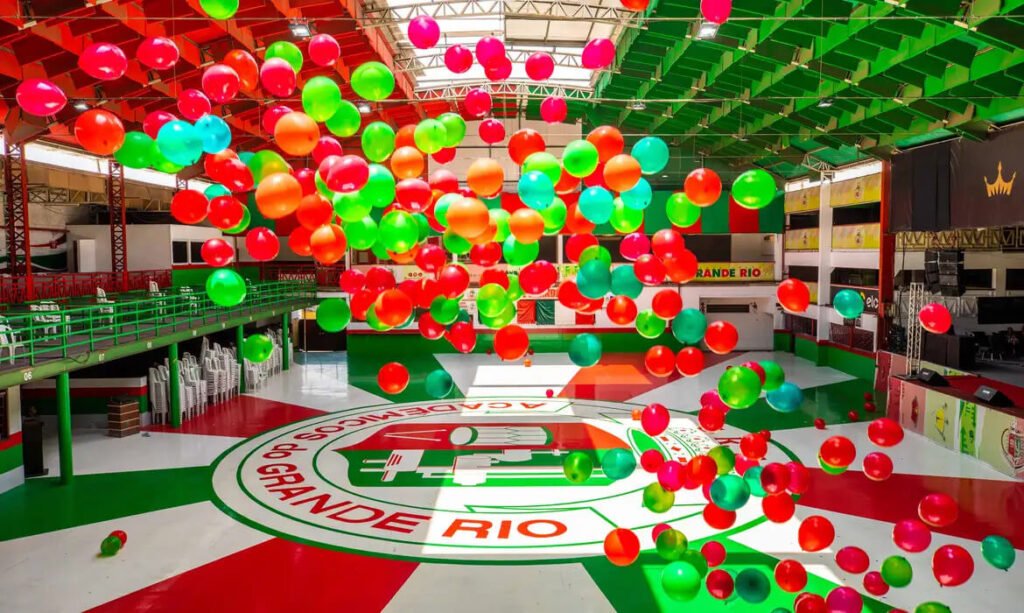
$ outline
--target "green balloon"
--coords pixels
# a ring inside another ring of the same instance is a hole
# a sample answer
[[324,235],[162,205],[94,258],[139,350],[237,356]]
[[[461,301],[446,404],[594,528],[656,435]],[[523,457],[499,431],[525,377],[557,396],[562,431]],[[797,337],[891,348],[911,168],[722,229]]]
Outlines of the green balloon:
[[765,601],[769,596],[771,589],[771,583],[764,573],[755,568],[745,568],[737,574],[735,581],[735,586],[736,592],[741,599],[749,603],[757,604]]
[[605,247],[598,245],[591,245],[582,251],[579,258],[578,263],[581,266],[593,259],[597,259],[609,266],[612,264],[612,259],[610,251]]
[[643,506],[654,513],[663,513],[669,511],[675,503],[675,496],[674,492],[666,490],[659,482],[652,482],[643,490]]
[[952,609],[948,605],[935,601],[929,601],[920,604],[914,609],[914,613],[952,613]]
[[387,67],[379,62],[366,62],[355,69],[351,75],[351,85],[356,94],[367,100],[374,101],[381,101],[387,99],[395,89],[395,77]]
[[657,554],[667,561],[674,561],[679,560],[687,549],[688,545],[688,540],[683,533],[675,529],[670,528],[660,532],[655,542]]
[[480,288],[477,293],[476,300],[477,308],[481,315],[488,317],[497,317],[507,306],[509,301],[506,290],[500,285],[496,283],[489,283]]
[[1016,553],[1012,543],[1004,537],[997,535],[991,535],[984,538],[981,544],[982,555],[987,562],[994,567],[1001,570],[1007,570],[1012,567],[1015,561]]
[[455,202],[463,197],[457,193],[450,193],[440,197],[435,204],[434,211],[435,218],[440,225],[445,228],[448,228],[447,215],[448,208]]
[[692,601],[699,593],[702,586],[702,577],[692,564],[682,561],[675,561],[668,565],[662,570],[661,581],[662,588],[672,600],[683,602]]
[[461,143],[465,136],[466,132],[466,124],[463,118],[458,113],[444,113],[436,119],[442,124],[445,129],[445,137],[443,145],[444,148],[451,148],[456,147]]
[[245,280],[234,270],[226,268],[218,268],[208,276],[205,285],[207,294],[214,303],[223,307],[230,307],[238,305],[245,299],[247,291]]
[[370,124],[364,129],[361,138],[361,142],[363,151],[369,161],[380,162],[385,160],[394,152],[396,135],[394,130],[387,123],[377,121]]
[[143,132],[131,131],[126,134],[123,143],[114,153],[114,159],[125,167],[137,169],[148,168],[159,153],[155,141]]
[[628,234],[637,230],[643,225],[644,217],[644,210],[631,208],[624,204],[621,198],[616,198],[613,202],[613,207],[609,223],[619,234]]
[[669,148],[661,138],[649,136],[641,139],[634,144],[630,152],[632,157],[637,160],[641,167],[643,174],[650,175],[660,172],[667,166],[670,156]]
[[351,320],[351,310],[347,301],[341,298],[325,298],[320,302],[315,313],[317,323],[322,330],[329,333],[339,332],[345,329]]
[[911,583],[913,576],[912,566],[907,559],[901,556],[890,556],[884,560],[880,571],[883,578],[888,585],[895,588],[901,588],[905,587]]
[[585,297],[591,299],[603,298],[611,289],[611,272],[605,263],[596,259],[587,262],[580,267],[576,280],[579,291]]
[[770,204],[776,195],[776,186],[774,178],[766,171],[759,169],[751,169],[741,174],[734,182],[731,189],[731,196],[739,206],[749,209],[761,209]]
[[638,334],[643,337],[649,339],[657,338],[663,334],[667,326],[667,322],[659,317],[650,309],[647,309],[638,313],[635,324]]
[[567,218],[567,206],[561,198],[556,197],[548,207],[543,210],[539,211],[544,223],[544,234],[549,236],[558,234],[565,225]]
[[504,327],[513,321],[516,316],[516,308],[514,303],[510,301],[505,304],[505,309],[495,317],[488,317],[481,314],[480,319],[483,324],[489,328],[497,330]]
[[449,299],[443,296],[437,296],[432,301],[429,310],[431,317],[438,323],[442,325],[449,325],[455,322],[459,314],[459,302],[455,299]]
[[599,154],[597,148],[587,140],[579,139],[567,144],[563,153],[562,164],[569,175],[578,178],[583,178],[593,174],[599,164]]
[[370,307],[367,311],[366,318],[366,323],[374,330],[383,332],[392,329],[393,327],[381,322],[376,312],[375,308]]
[[115,555],[119,552],[123,544],[117,536],[111,535],[101,540],[100,549],[101,555],[108,557]]
[[251,222],[251,213],[248,207],[243,207],[243,216],[241,221],[237,225],[232,228],[225,230],[225,233],[234,235],[239,234],[247,230]]
[[568,353],[571,361],[578,366],[583,367],[587,367],[592,366],[598,362],[602,354],[602,346],[598,337],[590,333],[583,333],[575,336],[570,342]]
[[219,184],[212,184],[204,190],[204,194],[209,201],[217,197],[231,194],[230,190]]
[[744,506],[750,498],[751,492],[747,483],[742,477],[731,474],[726,474],[718,477],[710,486],[710,496],[713,503],[724,510],[735,511]]
[[489,213],[491,219],[496,223],[497,231],[493,240],[495,242],[503,243],[511,235],[509,223],[510,213],[503,209],[491,209]]
[[707,321],[705,315],[698,310],[693,308],[687,308],[680,311],[672,321],[672,333],[679,342],[689,345],[695,345],[700,342],[704,335],[707,325]]
[[264,149],[255,153],[247,163],[247,165],[253,176],[256,185],[266,177],[272,174],[279,173],[291,173],[291,166],[285,161],[283,157],[274,151],[268,149]]
[[[638,298],[641,294],[643,289],[643,285],[637,278],[632,266],[617,266],[611,270],[611,293],[617,296],[626,296],[633,299]],[[659,335],[665,328],[664,321],[660,327]]]
[[435,399],[444,398],[450,394],[454,386],[453,378],[448,372],[443,369],[435,369],[426,376],[424,384],[427,395]]
[[349,101],[342,100],[335,113],[325,121],[325,125],[330,132],[336,136],[345,138],[353,135],[357,133],[361,125],[362,119],[357,107]]
[[744,473],[743,476],[744,481],[746,482],[752,496],[758,497],[762,498],[766,496],[766,492],[763,487],[761,481],[761,475],[763,471],[762,466],[750,466]]
[[361,197],[367,201],[373,208],[384,208],[395,202],[396,190],[396,181],[390,170],[379,164],[370,164],[368,181],[359,191]]
[[607,477],[613,480],[619,480],[627,478],[633,473],[637,465],[636,459],[634,455],[630,450],[622,448],[612,448],[604,454],[601,460],[601,464],[602,470]]
[[335,212],[344,222],[354,221],[358,221],[369,215],[372,207],[370,203],[361,198],[359,192],[333,193],[332,200],[332,204]]
[[756,402],[760,395],[762,387],[758,374],[752,369],[744,366],[735,366],[728,369],[720,376],[717,389],[722,401],[729,407],[733,409],[743,409],[748,408]]
[[525,175],[530,172],[537,171],[544,173],[551,181],[556,186],[561,178],[561,172],[562,168],[557,158],[553,154],[546,152],[536,152],[528,156],[524,162],[521,169],[521,175]]
[[718,475],[725,475],[735,468],[736,457],[734,452],[728,446],[719,445],[708,451],[707,455],[715,461]]
[[383,217],[379,225],[379,239],[387,249],[395,253],[405,253],[415,246],[419,237],[419,228],[415,219],[407,212],[399,210],[393,210]]
[[688,227],[696,223],[700,219],[701,213],[701,208],[692,203],[683,192],[672,193],[666,202],[666,214],[669,220],[675,225],[684,228]]
[[363,250],[371,248],[376,241],[378,236],[378,226],[371,216],[368,215],[359,220],[343,223],[343,228],[350,248],[357,250]]
[[692,549],[688,549],[680,556],[680,561],[689,562],[698,572],[703,580],[708,571],[708,565],[706,560],[699,550]]
[[243,343],[243,354],[245,358],[251,362],[257,363],[261,363],[269,359],[273,351],[273,344],[270,338],[263,334],[253,334],[246,338]]
[[519,281],[518,275],[514,274],[508,275],[509,282],[509,286],[507,290],[507,294],[510,301],[517,301],[524,296],[524,294]]
[[833,299],[833,307],[840,315],[846,319],[856,319],[864,312],[865,304],[863,297],[856,291],[848,288],[838,291]]
[[447,131],[444,125],[439,121],[435,119],[425,119],[418,123],[414,131],[414,142],[417,148],[424,153],[429,154],[436,153],[445,147],[447,140]]
[[210,18],[218,20],[224,20],[229,19],[235,15],[239,7],[239,0],[200,0],[200,7]]
[[151,163],[153,169],[168,174],[177,174],[185,167],[168,160],[160,151],[158,146],[152,158]]
[[845,473],[849,467],[843,466],[833,466],[829,464],[819,455],[817,459],[818,459],[819,465],[822,470],[828,474],[833,475],[839,475]]
[[314,173],[314,182],[318,193],[325,198],[329,200],[333,199],[335,192],[327,187],[326,183],[320,176],[319,172]]
[[286,41],[278,41],[271,44],[267,49],[265,55],[265,61],[274,58],[279,58],[285,60],[292,68],[296,74],[300,73],[303,63],[303,58],[301,50],[293,43]]
[[580,451],[573,451],[567,455],[563,463],[563,470],[566,477],[570,482],[579,484],[584,482],[591,476],[593,469],[593,461],[587,453]]
[[758,362],[765,374],[765,381],[762,388],[766,391],[773,391],[778,389],[785,381],[785,374],[781,366],[773,361],[765,360]]
[[452,254],[461,255],[467,254],[472,249],[472,244],[468,240],[461,236],[456,234],[450,230],[446,230],[442,236],[442,241],[444,248]]
[[503,241],[502,246],[503,256],[507,264],[511,266],[524,266],[534,261],[539,254],[539,242],[527,244],[519,243],[514,236],[509,236]]
[[305,83],[302,89],[301,100],[305,113],[315,121],[319,123],[325,122],[336,114],[341,107],[342,99],[339,87],[332,79],[324,76],[315,76]]
[[[386,261],[391,259],[391,256],[387,249],[380,240],[376,240],[369,250],[374,254],[374,256],[381,260]],[[378,228],[378,239],[379,237],[379,226]]]

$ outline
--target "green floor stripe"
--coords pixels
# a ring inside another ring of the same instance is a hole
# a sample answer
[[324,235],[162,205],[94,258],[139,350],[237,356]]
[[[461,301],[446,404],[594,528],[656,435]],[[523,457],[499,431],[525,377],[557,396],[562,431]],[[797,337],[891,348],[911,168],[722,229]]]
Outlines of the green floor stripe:
[[58,478],[30,479],[23,485],[0,495],[0,540],[7,540],[143,513],[204,501],[212,499],[211,466],[85,475],[76,476],[71,485],[61,486]]
[[[770,408],[763,397],[747,410],[730,410],[726,420],[727,424],[748,431],[793,429],[813,426],[815,418],[823,418],[827,424],[850,423],[848,412],[852,409],[857,409],[862,421],[873,419],[884,415],[885,399],[883,394],[874,392],[871,382],[858,379],[844,381],[804,390],[804,402],[800,410],[792,413],[781,413]],[[877,409],[874,414],[863,411],[864,392],[872,392]]]
[[[668,597],[661,587],[661,573],[667,563],[654,553],[645,553],[629,567],[616,567],[604,558],[591,558],[582,562],[585,569],[617,612],[633,612],[674,611],[687,613],[726,610],[730,613],[766,613],[778,608],[791,612],[796,595],[783,591],[775,584],[773,570],[780,559],[754,550],[727,538],[716,538],[727,550],[726,562],[719,567],[728,571],[734,578],[743,569],[753,567],[764,573],[770,581],[771,590],[766,601],[756,604],[746,603],[735,594],[727,601],[715,600],[704,587],[695,599],[687,602],[678,602]],[[808,583],[804,590],[826,596],[837,584],[808,573]],[[862,595],[866,612],[881,613],[892,610],[890,606]],[[690,549],[699,550],[704,541],[690,542]],[[796,554],[792,559],[800,559],[802,555]]]

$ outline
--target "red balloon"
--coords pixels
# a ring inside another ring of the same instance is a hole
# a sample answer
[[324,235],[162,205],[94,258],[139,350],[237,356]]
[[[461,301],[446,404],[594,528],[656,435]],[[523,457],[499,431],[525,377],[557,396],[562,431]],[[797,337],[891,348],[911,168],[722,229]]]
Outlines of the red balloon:
[[375,266],[368,269],[365,276],[365,286],[375,292],[379,292],[396,286],[394,274],[389,269],[379,266]]
[[827,613],[828,609],[824,598],[819,595],[805,592],[798,595],[794,603],[794,613]]
[[698,413],[698,421],[701,427],[706,431],[711,432],[715,432],[720,430],[724,427],[726,414],[721,408],[713,406],[703,406]]
[[211,112],[212,108],[210,101],[204,93],[196,89],[186,89],[179,94],[177,102],[177,108],[184,118],[194,121]]
[[583,251],[589,247],[598,245],[598,239],[591,234],[574,234],[567,239],[565,246],[565,254],[571,262],[578,263]]
[[534,296],[546,293],[558,280],[558,271],[551,263],[544,260],[536,260],[520,270],[519,277],[520,286],[525,294]]
[[505,139],[506,133],[504,125],[501,121],[493,118],[488,118],[479,123],[478,130],[478,134],[481,140],[488,144],[495,144],[499,143]]
[[866,455],[863,461],[863,471],[868,478],[874,481],[882,481],[887,479],[892,475],[894,467],[891,458],[886,454],[879,452],[873,452]]
[[640,282],[646,285],[659,285],[664,281],[666,272],[664,264],[654,255],[650,254],[646,254],[641,256],[633,263],[634,273]]
[[925,524],[915,519],[908,519],[897,522],[894,526],[892,535],[893,541],[899,548],[911,553],[917,553],[926,550],[930,544],[932,539],[931,532]]
[[623,237],[619,244],[620,253],[627,261],[634,261],[640,256],[649,253],[651,248],[650,241],[646,234],[639,232],[633,232]]
[[518,165],[522,165],[528,157],[534,153],[546,151],[546,144],[541,134],[535,130],[529,129],[522,129],[515,132],[510,139],[508,145],[508,149],[511,159]]
[[340,225],[332,223],[324,225],[312,232],[310,239],[310,246],[314,259],[323,265],[331,265],[341,260],[345,255],[347,240],[344,232]]
[[825,429],[826,425],[824,419],[820,418],[815,418],[814,422],[813,422],[815,428],[821,430],[821,429]]
[[315,230],[321,226],[331,222],[335,214],[332,204],[317,192],[303,197],[299,205],[296,210],[296,219],[300,225],[311,231]]
[[87,75],[100,80],[115,80],[124,75],[128,66],[128,60],[123,50],[115,44],[102,42],[104,43],[94,43],[85,48],[78,56],[78,65]]
[[182,224],[196,224],[206,219],[209,202],[204,194],[196,190],[186,189],[178,192],[173,196],[170,210],[173,217]]
[[166,111],[158,110],[150,112],[146,115],[143,121],[143,131],[154,140],[157,136],[160,128],[165,124],[171,121],[178,119],[175,115]]
[[640,421],[643,429],[649,436],[656,436],[664,432],[667,428],[670,422],[671,417],[667,408],[663,405],[659,403],[651,403],[642,410]]
[[883,596],[889,591],[890,587],[884,580],[881,574],[877,571],[871,571],[866,573],[863,579],[863,584],[866,592],[874,596]]
[[488,284],[493,283],[500,285],[503,288],[507,290],[510,286],[510,280],[507,272],[501,270],[492,269],[488,270],[485,270],[481,275],[478,285],[482,287]]
[[806,570],[800,562],[790,559],[779,561],[774,570],[774,576],[777,584],[783,591],[794,593],[801,591],[807,584],[808,579]]
[[275,233],[268,228],[262,227],[257,227],[248,232],[245,238],[246,249],[251,257],[257,261],[269,261],[274,259],[277,255],[280,249],[279,240]]
[[761,502],[762,506],[762,510],[766,518],[775,523],[784,523],[793,517],[795,510],[795,504],[792,497],[787,493],[779,493],[765,496]]
[[763,367],[759,363],[755,361],[749,361],[744,363],[740,365],[747,368],[753,370],[757,374],[762,385],[766,382],[766,374]]
[[459,321],[452,325],[445,335],[454,348],[461,353],[470,353],[475,348],[477,336],[472,324],[464,321]]
[[652,309],[657,316],[662,319],[669,320],[673,319],[682,310],[683,302],[682,298],[678,291],[674,289],[662,289],[657,292],[652,299]]
[[422,212],[429,208],[432,200],[432,190],[427,182],[418,178],[400,180],[396,187],[396,198],[400,208],[413,212]]
[[336,39],[332,35],[320,33],[313,36],[310,40],[308,46],[308,54],[311,60],[316,64],[323,67],[330,66],[334,64],[340,56],[341,52],[340,46]]
[[466,93],[464,100],[464,107],[468,116],[480,118],[490,112],[492,107],[492,100],[490,95],[486,90],[479,88],[475,88]]
[[717,464],[715,460],[706,455],[697,455],[692,458],[688,464],[689,472],[693,480],[702,486],[711,484],[717,477]]
[[229,66],[222,64],[212,64],[203,73],[201,83],[203,91],[210,99],[219,104],[223,104],[231,101],[237,96],[240,86],[240,80],[236,71]]
[[375,301],[375,312],[381,323],[391,327],[401,325],[411,317],[414,306],[411,298],[400,289],[395,288],[381,292]]
[[731,527],[736,522],[736,512],[724,510],[712,503],[708,503],[702,511],[702,515],[706,523],[711,527],[720,530],[725,530]]
[[763,467],[760,481],[763,489],[769,494],[784,493],[789,485],[791,477],[788,467],[780,463],[772,462]]
[[312,235],[312,231],[302,226],[299,226],[292,229],[291,233],[289,234],[287,243],[290,250],[297,255],[304,256],[312,256],[312,249],[309,242]]
[[681,234],[677,231],[669,228],[656,231],[651,240],[651,245],[654,255],[663,260],[676,258],[686,249],[684,240]]
[[684,347],[676,356],[676,368],[683,376],[696,376],[704,369],[705,359],[703,352],[697,347]]
[[750,460],[759,460],[765,457],[767,453],[767,441],[757,433],[748,433],[741,438],[740,443],[740,449],[743,456]]
[[440,285],[441,292],[446,298],[453,299],[462,295],[469,288],[470,277],[468,271],[461,265],[452,263],[443,267],[438,274],[438,281]]
[[415,256],[415,264],[423,271],[429,273],[434,273],[442,268],[445,264],[447,260],[447,254],[443,248],[435,244],[427,243],[422,246]]
[[956,521],[959,511],[956,500],[944,493],[930,493],[921,499],[918,506],[918,514],[921,520],[932,527],[940,528],[949,526]]
[[667,377],[675,370],[675,354],[668,346],[656,345],[647,350],[644,360],[645,366],[650,374],[657,377]]
[[705,559],[709,567],[717,567],[725,561],[727,554],[725,547],[717,541],[706,541],[700,549],[700,552]]
[[540,109],[540,113],[543,120],[549,124],[555,124],[563,122],[566,118],[568,113],[568,107],[566,101],[562,97],[553,95],[547,97],[541,102]]
[[343,156],[343,149],[340,143],[335,137],[328,135],[322,135],[319,139],[312,152],[312,156],[315,163],[318,165],[328,156],[330,155]]
[[429,184],[431,189],[439,191],[443,193],[454,193],[458,191],[459,187],[459,182],[457,176],[449,170],[442,168],[438,168],[430,173],[429,178]]
[[348,293],[354,293],[364,288],[366,283],[366,276],[360,271],[356,269],[347,269],[339,276],[339,285],[341,290]]
[[506,79],[510,76],[512,69],[512,64],[510,59],[506,56],[501,56],[484,65],[485,76],[491,81],[502,81]]
[[819,448],[819,457],[827,464],[832,467],[841,468],[845,468],[850,466],[856,457],[856,448],[853,442],[849,438],[842,436],[834,436],[825,440]]
[[[456,156],[457,149],[453,147],[451,148],[444,148],[430,155],[432,159],[439,164],[446,164],[454,160]],[[468,198],[472,196],[472,194],[465,194]]]
[[391,395],[398,394],[405,390],[408,385],[410,378],[409,372],[405,366],[397,362],[391,362],[382,366],[379,371],[377,379],[379,387],[386,393]]
[[473,55],[471,51],[461,45],[456,44],[447,49],[444,56],[444,61],[447,68],[452,72],[458,74],[464,73],[472,67],[473,61]]
[[214,198],[209,204],[208,213],[207,217],[211,224],[222,230],[227,230],[235,227],[241,222],[244,216],[244,205],[232,196],[227,195]]
[[707,327],[704,338],[704,342],[711,351],[717,354],[725,354],[731,352],[736,346],[738,342],[738,332],[732,323],[725,321],[715,321],[710,323]]
[[432,340],[436,340],[442,337],[446,330],[445,326],[436,322],[429,313],[425,313],[420,316],[418,323],[418,328],[422,337]]
[[722,191],[722,182],[716,172],[706,168],[699,168],[690,172],[684,183],[684,191],[688,199],[698,207],[704,207],[712,205],[719,199]]
[[[235,156],[227,156],[211,166],[207,172],[210,178],[221,184],[232,192],[245,192],[253,189],[254,181],[251,171],[246,164]],[[213,156],[207,155],[207,161]]]
[[838,566],[843,570],[849,573],[856,574],[864,573],[868,568],[870,564],[870,559],[867,553],[863,549],[853,546],[847,546],[840,549],[835,555],[835,560]]
[[[554,61],[549,53],[541,52],[537,52],[532,54],[526,59],[525,68],[527,75],[531,80],[538,81],[542,81],[546,80],[552,75],[554,68]],[[516,163],[521,165],[521,162]]]
[[234,258],[234,248],[227,242],[219,238],[211,238],[204,242],[201,249],[201,255],[204,262],[213,267],[222,267],[231,263]]
[[164,70],[173,66],[179,58],[179,51],[175,43],[170,38],[160,37],[149,37],[142,42],[138,47],[136,51],[136,55],[142,64],[154,70]]
[[810,552],[820,551],[831,545],[835,537],[835,531],[831,522],[826,518],[822,516],[813,515],[806,518],[802,521],[798,530],[798,541],[802,550]]
[[793,494],[799,495],[804,493],[808,490],[810,483],[810,473],[808,469],[800,463],[794,462],[790,462],[785,465],[790,473],[790,480],[787,489]]
[[266,91],[276,97],[283,98],[291,95],[296,86],[297,78],[295,71],[289,63],[281,58],[276,57],[264,61],[259,71],[260,81]]
[[872,443],[880,447],[892,447],[903,441],[904,433],[902,426],[895,420],[885,417],[874,420],[868,425],[868,436]]
[[937,581],[944,587],[954,587],[962,584],[969,580],[974,571],[974,561],[969,552],[961,546],[953,544],[948,544],[940,547],[934,552],[932,560],[932,570]]
[[698,269],[698,262],[696,256],[689,249],[684,249],[682,253],[674,258],[666,258],[663,262],[665,266],[667,275],[672,282],[681,284],[686,283],[692,280],[696,277]]
[[726,600],[731,596],[734,590],[734,581],[731,575],[726,571],[722,569],[715,569],[708,573],[706,580],[707,589],[710,595],[719,600]]
[[277,123],[280,118],[294,111],[288,106],[278,104],[267,108],[262,115],[261,124],[264,130],[269,134],[273,134]]
[[948,309],[943,305],[939,303],[930,303],[921,308],[918,318],[923,328],[929,332],[936,334],[944,334],[949,330],[952,325],[952,317]]
[[495,335],[494,342],[494,349],[496,354],[502,359],[508,361],[514,361],[518,360],[524,356],[529,348],[529,338],[527,333],[521,326],[514,324],[510,324],[498,330]]
[[781,281],[777,289],[777,297],[780,304],[787,310],[791,312],[801,313],[806,311],[810,303],[810,292],[808,287],[802,280],[792,278]]
[[616,528],[608,533],[604,541],[604,551],[607,558],[611,563],[617,566],[628,566],[634,562],[639,556],[640,550],[640,543],[638,538],[631,530],[623,528]]
[[[607,303],[606,310],[609,320],[618,325],[628,325],[635,321],[638,311],[635,302],[627,296],[620,295],[612,297]],[[668,375],[658,375],[662,377]]]
[[661,451],[654,449],[648,449],[641,454],[640,462],[643,469],[650,473],[655,473],[665,461],[665,459]]

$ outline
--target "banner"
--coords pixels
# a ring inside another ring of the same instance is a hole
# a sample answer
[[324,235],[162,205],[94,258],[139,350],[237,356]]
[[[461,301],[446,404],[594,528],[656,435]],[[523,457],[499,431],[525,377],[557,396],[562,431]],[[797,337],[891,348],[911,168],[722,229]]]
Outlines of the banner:
[[950,155],[951,141],[918,147],[892,157],[890,231],[921,231],[932,232],[950,229]]
[[696,282],[739,282],[750,281],[757,282],[774,280],[774,262],[741,263],[721,262],[712,263],[700,262],[698,268]]
[[784,203],[784,212],[788,214],[813,211],[820,209],[820,186],[811,187],[786,193]]
[[832,248],[853,250],[864,249],[872,249],[876,250],[880,248],[880,223],[862,224],[834,226],[832,230]]
[[787,230],[785,234],[784,243],[784,248],[788,251],[817,251],[819,248],[819,228],[802,228],[804,229]]
[[1024,175],[1024,130],[1018,129],[1000,132],[985,141],[977,142],[960,139],[952,143],[950,159],[950,197],[952,226],[959,228],[983,228],[1024,224],[1024,179],[1018,180],[1019,175]]
[[842,207],[881,201],[881,174],[873,174],[835,183],[830,186],[830,206],[835,207]]

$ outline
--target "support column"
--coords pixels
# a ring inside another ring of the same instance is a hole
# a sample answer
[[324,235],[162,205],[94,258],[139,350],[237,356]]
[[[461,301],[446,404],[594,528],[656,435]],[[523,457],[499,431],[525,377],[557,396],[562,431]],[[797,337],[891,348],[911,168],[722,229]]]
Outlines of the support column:
[[[879,289],[878,324],[876,331],[875,344],[876,349],[888,349],[888,337],[895,312],[892,307],[894,296],[895,257],[896,241],[896,236],[890,232],[891,183],[891,163],[883,160],[882,167],[880,209]],[[890,317],[889,311],[893,311]]]
[[243,347],[244,341],[244,333],[243,326],[239,325],[236,329],[236,359],[240,369],[239,376],[239,393],[246,393],[246,381],[244,363]]
[[71,425],[71,410],[69,373],[63,372],[56,376],[57,417],[58,421],[58,443],[60,474],[60,482],[65,485],[70,484],[73,480],[72,432]]
[[10,142],[10,135],[5,133],[4,144],[4,173],[6,240],[8,259],[8,270],[14,277],[23,279],[24,287],[24,295],[19,297],[19,302],[35,299],[30,249],[31,244],[29,222],[27,171],[23,144]]
[[128,291],[128,274],[126,222],[125,187],[123,166],[112,158],[108,163],[107,191],[108,199],[108,213],[111,242],[111,270],[117,282],[119,291]]
[[290,363],[291,343],[290,332],[291,312],[285,312],[282,317],[282,370],[286,371],[290,369]]
[[822,341],[828,341],[830,336],[831,318],[833,310],[831,304],[831,277],[832,263],[831,259],[832,245],[833,213],[830,194],[832,181],[831,174],[823,174],[820,187],[819,208],[819,246],[818,269],[818,316],[817,321],[818,363],[823,365],[824,359]]
[[180,428],[182,422],[180,393],[179,382],[179,371],[180,373],[178,347],[178,343],[173,343],[168,346],[169,380],[169,420],[172,428]]

